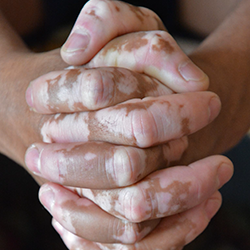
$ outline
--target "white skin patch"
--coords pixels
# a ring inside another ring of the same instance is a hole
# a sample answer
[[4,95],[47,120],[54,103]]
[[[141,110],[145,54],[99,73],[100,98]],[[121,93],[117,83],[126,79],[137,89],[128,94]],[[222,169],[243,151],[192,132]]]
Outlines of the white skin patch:
[[[45,142],[75,142],[93,140],[102,140],[103,136],[105,136],[105,140],[114,143],[124,143],[124,140],[129,140],[129,143],[135,143],[141,147],[147,147],[152,145],[152,143],[165,141],[180,137],[180,131],[182,131],[182,125],[176,115],[176,106],[172,106],[167,102],[154,101],[150,102],[148,97],[148,101],[135,99],[133,101],[125,102],[128,106],[123,105],[121,106],[117,105],[116,108],[108,108],[91,113],[94,119],[89,121],[89,113],[87,112],[59,116],[55,122],[52,118],[44,124],[41,130],[41,133]],[[172,120],[168,119],[173,116]],[[89,137],[91,131],[91,139]],[[97,131],[97,133],[92,132]]]
[[68,86],[64,86],[64,83],[67,82],[66,77],[67,79],[67,74],[63,74],[61,79],[59,80],[58,84],[60,88],[58,90],[56,94],[57,94],[57,98],[59,99],[60,103],[66,103],[70,110],[74,111],[75,108],[74,107],[75,103],[80,102],[82,102],[81,95],[81,91],[79,82],[81,82],[81,80],[82,74],[79,74],[74,84],[71,85],[71,89],[70,94],[69,96],[69,91]]
[[[60,87],[57,93],[57,96],[61,103],[67,103],[67,105],[69,108],[69,109],[73,111],[74,109],[75,100],[73,98],[69,98],[68,92],[68,88],[64,86],[63,86],[61,87]],[[74,96],[73,94],[72,96]]]
[[64,223],[62,224],[66,225],[65,224],[67,225],[67,229],[73,233],[76,233],[76,230],[72,222],[71,218],[72,214],[71,212],[67,210],[57,209],[53,214],[54,217],[57,218],[56,214],[60,213],[63,215],[58,215],[58,218],[63,218]]
[[[71,161],[72,163],[72,159],[65,159],[65,157],[63,153],[59,152],[53,152],[53,156],[42,158],[41,157],[42,162],[43,160],[42,165],[46,167],[43,168],[43,174],[46,174],[47,173],[51,178],[56,180],[61,181],[60,179],[67,175],[68,174],[67,165]],[[64,162],[67,161],[67,164]],[[46,173],[44,173],[45,171]]]
[[118,84],[117,87],[118,85],[118,90],[123,93],[129,95],[136,91],[138,86],[136,85],[138,85],[138,81],[135,77],[130,74],[128,74],[126,78],[122,77],[121,79],[120,77],[120,82],[116,83]]
[[[128,221],[123,221],[124,225],[120,230],[123,230],[123,234],[119,235],[120,236],[114,235],[113,236],[114,239],[119,241],[122,242],[134,242],[136,240],[137,236],[137,234],[134,228],[131,223],[127,222]],[[118,234],[120,233],[119,231]]]
[[[142,217],[145,221],[145,219],[150,218],[152,209],[151,207],[151,203],[146,200],[142,188],[140,189],[134,186],[129,187],[121,189],[115,192],[112,190],[104,190],[99,192],[94,195],[91,190],[87,189],[81,189],[80,194],[91,200],[100,206],[105,211],[114,213],[117,218],[127,219],[131,221],[139,221]],[[149,184],[145,183],[145,187]],[[113,198],[115,194],[116,198]]]
[[164,192],[159,192],[155,194],[156,198],[158,202],[155,204],[157,204],[158,212],[156,215],[156,217],[160,218],[163,217],[166,212],[169,211],[170,207],[169,208],[169,203],[173,197],[172,194]]
[[43,100],[42,103],[44,103],[45,107],[46,105],[49,110],[50,105],[49,107],[49,102],[48,87],[48,83],[45,84],[43,84],[42,87],[39,92],[36,93],[37,98],[36,96],[36,98],[39,100]]
[[54,118],[57,119],[59,118],[61,114],[59,113],[55,115]]
[[[87,118],[87,113],[81,113],[81,118],[83,119],[74,119],[76,118],[76,114],[71,114],[67,115],[61,120],[50,121],[45,122],[41,129],[41,134],[44,142],[47,143],[52,143],[53,141],[54,140],[59,143],[67,142],[72,141],[74,142],[81,141],[83,142],[88,140],[89,133],[88,124],[83,120]],[[72,131],[72,124],[74,124],[74,134]],[[60,118],[60,116],[56,118]]]
[[86,161],[90,161],[97,157],[97,155],[89,152],[86,154],[85,154],[84,158]]
[[119,207],[115,207],[115,210],[119,212],[126,218],[133,221],[138,221],[139,218],[139,221],[142,215],[144,219],[147,219],[151,214],[151,203],[148,203],[146,199],[145,201],[144,191],[135,186],[134,186],[123,189],[119,194],[119,203],[122,205]]

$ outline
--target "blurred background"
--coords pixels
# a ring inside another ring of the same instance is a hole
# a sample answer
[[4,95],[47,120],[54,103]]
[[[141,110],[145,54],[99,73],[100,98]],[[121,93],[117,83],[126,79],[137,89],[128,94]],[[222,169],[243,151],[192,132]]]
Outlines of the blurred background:
[[[39,187],[26,171],[4,156],[0,155],[1,168],[0,181],[0,249],[7,250],[65,250],[66,248],[57,234],[51,226],[51,217],[47,212],[40,204],[37,197]],[[236,147],[226,154],[235,163],[235,174],[231,181],[221,190],[224,198],[223,206],[204,233],[184,249],[191,250],[250,250],[250,235],[249,231],[250,219],[250,201],[249,197],[250,191],[248,179],[250,175],[250,140],[247,135]],[[65,40],[77,16],[85,1],[55,0],[46,0],[44,6],[46,13],[46,17],[42,24],[37,27],[29,33],[24,32],[23,37],[26,42],[33,50],[38,52],[53,49],[61,46]],[[184,24],[179,20],[181,20],[177,5],[177,1],[169,0],[163,0],[160,4],[156,1],[130,1],[131,3],[146,6],[158,13],[166,25],[169,31],[178,41],[180,45],[187,53],[195,48],[216,25],[214,23],[207,31],[203,32],[195,28],[196,24],[191,22]],[[197,11],[189,9],[186,13],[181,13],[192,17]],[[231,0],[230,2],[233,6],[236,2]],[[218,22],[221,20],[213,19]],[[226,12],[230,10],[229,7]]]

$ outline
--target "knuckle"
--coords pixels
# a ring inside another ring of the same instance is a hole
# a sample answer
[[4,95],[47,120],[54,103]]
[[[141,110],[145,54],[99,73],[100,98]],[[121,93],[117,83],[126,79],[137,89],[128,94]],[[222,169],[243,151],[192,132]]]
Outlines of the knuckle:
[[82,79],[81,83],[81,87],[82,99],[84,103],[84,104],[88,109],[93,110],[97,109],[101,107],[105,104],[105,88],[103,78],[101,73],[97,70],[88,70]]
[[139,224],[127,222],[125,225],[125,232],[126,238],[124,243],[128,244],[132,244],[136,243],[139,239],[140,231],[140,229],[138,225]]
[[145,194],[144,190],[138,187],[138,186],[134,186],[130,188],[129,189],[124,197],[124,217],[131,222],[137,223],[146,220],[151,217],[152,210],[152,206],[151,199]]
[[120,187],[125,186],[127,186],[136,183],[140,178],[145,167],[145,160],[146,156],[139,152],[138,153],[138,149],[134,148],[130,148],[124,147],[125,148],[120,148],[115,152],[114,157],[114,166],[115,170],[114,173],[115,181]]
[[117,149],[114,155],[114,162],[113,166],[114,170],[114,177],[115,181],[118,185],[119,186],[125,186],[130,184],[131,182],[131,177],[133,173],[133,168],[131,162],[130,157],[128,153],[125,148],[121,148]]
[[147,111],[143,111],[139,110],[139,111],[134,113],[132,121],[132,125],[134,136],[135,139],[138,146],[144,148],[151,146],[157,142],[158,135],[157,128],[155,121],[155,120],[151,114]]

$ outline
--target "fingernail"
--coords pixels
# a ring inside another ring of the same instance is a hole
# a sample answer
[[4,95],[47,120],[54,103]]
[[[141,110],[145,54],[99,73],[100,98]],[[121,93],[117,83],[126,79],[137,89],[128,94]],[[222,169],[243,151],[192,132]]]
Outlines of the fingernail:
[[226,183],[230,180],[233,174],[233,165],[231,165],[227,163],[223,163],[219,166],[218,171],[217,175],[218,173],[219,185],[220,185],[219,188],[220,188]]
[[28,87],[26,91],[26,101],[29,106],[29,107],[33,107],[33,98],[32,91],[31,87]]
[[190,60],[189,60],[180,65],[178,69],[183,78],[187,81],[200,81],[207,77],[205,73],[199,68]]
[[218,96],[214,96],[210,99],[209,104],[209,122],[213,121],[218,115],[220,111],[221,107],[221,102]]
[[205,206],[205,210],[207,215],[209,219],[209,220],[213,218],[214,216],[218,211],[221,206],[221,200],[214,198],[212,198],[208,200]]
[[67,53],[71,53],[79,51],[84,51],[87,47],[90,41],[90,36],[86,33],[83,30],[81,33],[81,29],[77,29],[79,30],[75,30],[70,36],[66,42],[63,46],[62,50],[66,52]]
[[50,212],[52,212],[53,207],[55,203],[55,194],[51,187],[50,188],[49,184],[44,184],[40,189],[39,194],[39,198],[44,207]]
[[32,145],[27,151],[25,157],[26,166],[35,174],[37,175],[41,175],[40,168],[40,159],[39,161],[40,156],[40,152],[36,146],[34,145]]

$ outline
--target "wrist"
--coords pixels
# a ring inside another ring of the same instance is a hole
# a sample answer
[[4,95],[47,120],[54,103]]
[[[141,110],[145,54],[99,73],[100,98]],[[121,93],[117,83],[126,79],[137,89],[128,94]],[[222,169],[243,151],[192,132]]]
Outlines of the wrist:
[[30,81],[31,81],[41,75],[54,70],[61,69],[66,66],[62,61],[60,57],[59,50],[42,54],[36,54],[28,52],[14,53],[3,58],[0,62],[0,140],[0,152],[6,155],[21,165],[25,167],[24,157],[27,147],[31,144],[37,141],[41,141],[39,129],[39,125],[42,118],[42,115],[37,114],[30,110],[25,100],[25,93]]
[[[249,100],[250,92],[250,87],[248,83],[250,75],[247,66],[249,63],[242,59],[242,55],[230,55],[226,52],[222,51],[216,49],[216,43],[212,49],[204,47],[200,48],[190,56],[194,63],[204,71],[209,76],[210,82],[210,86],[208,90],[217,94],[220,98],[222,104],[221,111],[217,118],[210,124],[189,137],[189,148],[184,156],[184,163],[189,162],[214,154],[219,154],[223,153],[236,145],[247,132],[250,126],[250,104]],[[242,62],[242,65],[241,65],[234,62]],[[197,149],[197,145],[199,145],[199,149]]]

